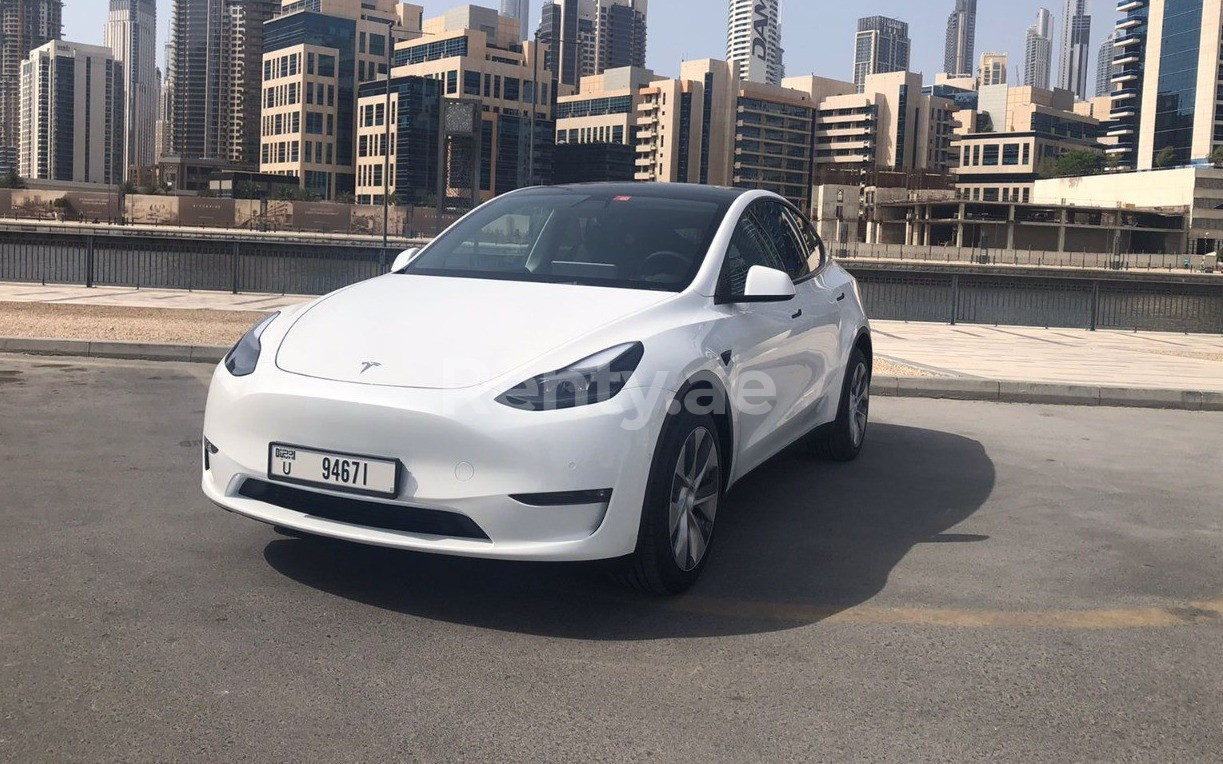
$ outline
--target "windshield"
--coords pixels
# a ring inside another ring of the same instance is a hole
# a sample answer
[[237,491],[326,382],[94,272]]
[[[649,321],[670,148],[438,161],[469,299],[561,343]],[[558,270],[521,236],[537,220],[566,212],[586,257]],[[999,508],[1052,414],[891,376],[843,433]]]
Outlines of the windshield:
[[405,272],[414,274],[659,290],[680,292],[692,284],[727,208],[714,202],[577,190],[549,189],[510,195],[484,205],[430,245]]

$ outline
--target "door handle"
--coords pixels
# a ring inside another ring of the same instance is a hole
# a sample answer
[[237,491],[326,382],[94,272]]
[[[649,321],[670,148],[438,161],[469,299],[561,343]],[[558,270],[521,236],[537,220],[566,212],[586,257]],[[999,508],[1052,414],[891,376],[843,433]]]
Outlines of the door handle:
[[793,319],[797,319],[799,318],[803,315],[803,311],[800,309],[790,317]]
[[841,293],[836,299],[837,302],[845,301],[846,297],[846,293]]

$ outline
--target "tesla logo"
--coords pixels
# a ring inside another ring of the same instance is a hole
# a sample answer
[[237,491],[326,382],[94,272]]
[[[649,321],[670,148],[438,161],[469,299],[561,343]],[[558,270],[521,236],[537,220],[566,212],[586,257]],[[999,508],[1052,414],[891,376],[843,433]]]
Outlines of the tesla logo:
[[363,367],[360,373],[362,375],[372,369],[376,368],[380,368],[383,364],[376,362],[364,362],[362,365]]

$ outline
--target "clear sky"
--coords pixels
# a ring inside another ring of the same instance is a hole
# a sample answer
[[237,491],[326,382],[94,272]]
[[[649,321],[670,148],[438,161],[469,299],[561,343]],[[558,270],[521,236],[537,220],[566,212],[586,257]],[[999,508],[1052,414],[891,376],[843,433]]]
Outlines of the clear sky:
[[[853,40],[858,16],[886,15],[908,22],[913,43],[912,69],[925,73],[928,83],[942,67],[946,18],[954,6],[954,0],[866,0],[862,2],[840,2],[836,0],[783,0],[783,44],[788,75],[813,74],[848,80],[852,79]],[[726,1],[722,0],[650,0],[649,66],[662,75],[675,76],[683,59],[725,58]],[[1060,35],[1062,0],[979,0],[976,51],[981,52],[1005,52],[1010,54],[1009,78],[1014,80],[1017,66],[1021,67],[1026,29],[1033,23],[1038,7],[1049,7],[1055,18],[1055,62]],[[105,0],[65,0],[65,38],[79,42],[101,44],[108,4]],[[1097,0],[1090,4],[1094,10],[1089,91],[1094,86],[1096,48],[1112,30],[1116,17],[1114,0]],[[159,61],[167,33],[172,0],[158,0]],[[453,0],[423,0],[427,16],[464,4]],[[532,3],[535,24],[542,0]],[[499,0],[488,0],[480,4],[499,7]]]

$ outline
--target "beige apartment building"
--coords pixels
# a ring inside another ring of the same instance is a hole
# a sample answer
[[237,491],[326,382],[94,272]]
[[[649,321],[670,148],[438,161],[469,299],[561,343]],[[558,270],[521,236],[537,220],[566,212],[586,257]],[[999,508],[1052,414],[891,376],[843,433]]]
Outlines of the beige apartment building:
[[922,75],[908,72],[893,72],[867,76],[861,93],[856,92],[852,83],[805,77],[785,80],[790,87],[808,89],[817,102],[814,161],[818,172],[821,168],[866,170],[872,168],[905,171],[948,172],[955,167],[957,158],[953,145],[957,114],[955,105],[948,99],[922,94]]
[[[554,78],[546,60],[547,46],[522,41],[518,20],[480,6],[464,6],[423,22],[421,37],[397,44],[392,77],[396,82],[418,77],[440,81],[445,99],[471,102],[480,115],[480,134],[475,145],[455,144],[446,149],[453,182],[470,182],[458,165],[469,166],[467,151],[478,151],[478,195],[483,201],[516,188],[547,181],[551,165],[549,150],[553,144]],[[399,151],[393,138],[390,176],[384,179],[383,126],[377,115],[384,108],[385,92],[359,98],[357,136],[358,143],[356,194],[359,200],[379,202],[384,191],[396,192],[395,180],[405,174],[399,162],[436,162],[436,154],[415,157]],[[393,104],[392,118],[401,114]],[[573,89],[561,86],[561,94]]]
[[361,84],[387,77],[388,57],[396,40],[418,38],[421,34],[422,7],[390,0],[362,0],[360,4],[344,0],[282,0],[282,14],[266,24],[264,38],[260,157],[260,172],[299,177],[303,189],[328,200],[355,194],[357,92]]
[[811,141],[814,104],[808,94],[780,86],[741,81],[735,64],[716,60],[684,61],[679,78],[654,81],[644,90],[638,107],[637,181],[682,182],[772,190],[804,209],[809,208],[811,188]]
[[559,97],[555,108],[557,144],[577,144],[608,143],[636,146],[636,137],[638,106],[642,103],[643,92],[657,77],[651,70],[638,67],[624,67],[606,70],[603,74],[583,77],[578,94]]
[[682,63],[680,78],[656,80],[642,91],[637,113],[638,136],[635,178],[640,181],[701,183],[722,186],[733,185],[733,159],[740,80],[735,64],[707,59]]
[[963,127],[959,136],[959,166],[955,171],[957,192],[962,198],[975,201],[1029,202],[1043,161],[1056,158],[1073,149],[1100,149],[1098,120],[1086,114],[1087,108],[1077,110],[1074,95],[1069,90],[999,86],[981,87],[978,112],[961,112]]

